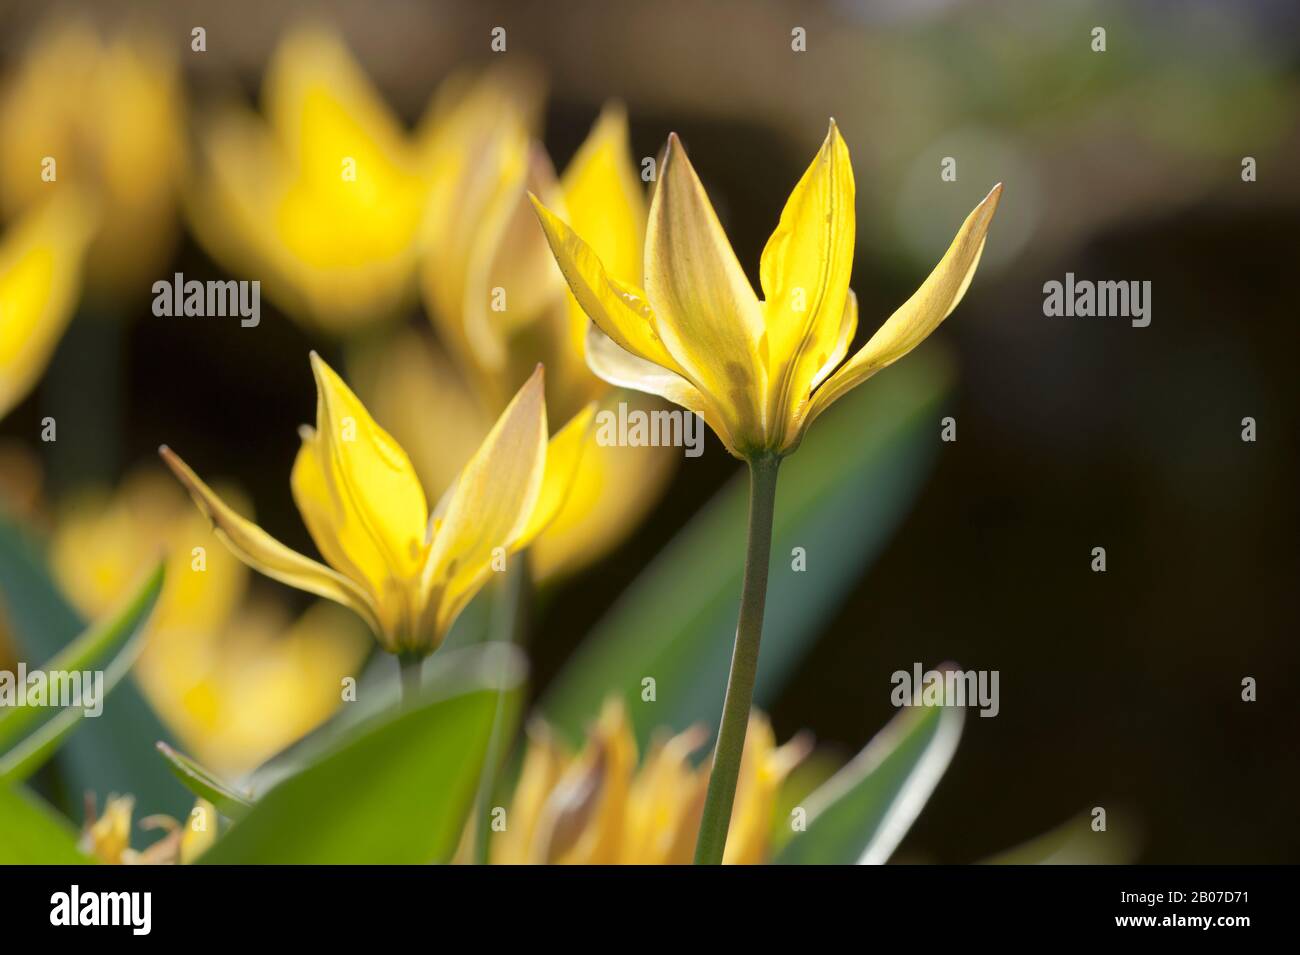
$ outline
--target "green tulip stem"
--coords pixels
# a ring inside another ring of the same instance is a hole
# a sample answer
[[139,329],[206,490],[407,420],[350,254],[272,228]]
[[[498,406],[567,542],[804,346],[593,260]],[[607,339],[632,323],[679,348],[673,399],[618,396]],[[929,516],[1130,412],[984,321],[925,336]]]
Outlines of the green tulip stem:
[[769,455],[750,459],[750,494],[747,548],[740,608],[730,671],[694,860],[696,864],[722,864],[744,745],[757,669],[767,586],[779,461],[778,457]]

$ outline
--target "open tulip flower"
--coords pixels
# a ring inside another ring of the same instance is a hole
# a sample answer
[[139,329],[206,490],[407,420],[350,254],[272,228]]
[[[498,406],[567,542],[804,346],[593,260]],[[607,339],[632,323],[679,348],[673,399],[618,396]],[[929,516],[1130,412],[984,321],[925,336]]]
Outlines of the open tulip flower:
[[189,195],[190,223],[211,253],[237,270],[254,270],[264,276],[268,294],[294,315],[339,333],[390,315],[411,291],[428,190],[416,146],[335,33],[320,27],[294,29],[276,48],[263,87],[264,118],[241,106],[228,106],[203,124],[200,139],[205,165]]
[[844,362],[857,328],[857,303],[849,285],[855,238],[854,181],[847,148],[833,120],[824,145],[794,190],[761,257],[760,277],[765,299],[758,300],[734,254],[700,182],[676,136],[670,136],[660,183],[651,205],[645,243],[645,290],[612,276],[584,238],[538,200],[533,200],[556,258],[576,298],[595,325],[587,341],[588,362],[595,373],[611,383],[657,394],[702,415],[733,455],[745,459],[787,455],[797,447],[808,425],[838,398],[914,348],[958,305],[974,273],[1001,190],[999,185],[971,212],[934,272],[857,353]]
[[340,377],[313,352],[312,365],[318,390],[317,427],[302,429],[302,445],[291,474],[292,493],[309,531],[329,566],[291,550],[233,511],[166,446],[159,451],[211,522],[219,537],[240,559],[267,576],[350,607],[369,624],[382,646],[410,664],[439,647],[457,616],[493,573],[504,569],[506,557],[526,547],[551,520],[563,502],[576,471],[594,412],[585,408],[549,440],[540,366],[504,410],[484,441],[431,513],[407,453],[382,429]]
[[758,663],[779,462],[796,449],[811,422],[841,396],[916,347],[953,311],[971,283],[1001,191],[1000,184],[970,213],[944,257],[922,285],[851,358],[845,361],[857,327],[857,302],[849,286],[855,239],[854,181],[847,147],[833,120],[823,146],[794,189],[763,252],[759,272],[764,299],[757,298],[677,137],[671,136],[648,217],[645,244],[644,290],[610,274],[598,254],[576,230],[534,196],[533,202],[556,259],[574,295],[594,324],[587,337],[587,360],[594,373],[611,383],[660,395],[703,417],[734,456],[749,462],[751,479],[748,549],[735,647],[696,854],[698,862],[722,862]]

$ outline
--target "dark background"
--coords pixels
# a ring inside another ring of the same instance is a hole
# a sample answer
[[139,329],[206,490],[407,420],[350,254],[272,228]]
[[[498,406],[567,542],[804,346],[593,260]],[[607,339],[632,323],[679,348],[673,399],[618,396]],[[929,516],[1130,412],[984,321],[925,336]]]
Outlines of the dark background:
[[[772,715],[781,739],[806,726],[823,743],[851,754],[889,717],[889,673],[918,661],[1001,671],[1001,715],[970,719],[951,769],[900,851],[900,858],[970,862],[1032,837],[1093,806],[1105,806],[1146,862],[1300,862],[1297,652],[1298,488],[1295,265],[1299,258],[1297,11],[1293,4],[817,3],[286,4],[172,4],[152,11],[164,31],[206,25],[210,53],[183,62],[195,98],[236,81],[252,95],[275,37],[302,11],[328,14],[389,100],[413,121],[436,82],[454,66],[485,62],[490,27],[507,26],[510,52],[536,60],[553,82],[544,141],[562,167],[609,96],[628,103],[636,156],[656,153],[670,129],[681,133],[750,276],[787,195],[835,115],[853,153],[859,199],[858,257],[852,282],[861,302],[860,343],[915,287],[940,255],[961,217],[998,180],[1007,187],[980,272],[962,307],[938,336],[956,355],[961,378],[947,411],[959,424],[909,516],[798,671]],[[46,463],[50,493],[119,476],[150,457],[163,437],[202,462],[234,447],[259,466],[238,471],[267,529],[293,547],[311,548],[286,491],[296,426],[314,414],[306,350],[336,355],[336,345],[281,317],[266,300],[255,349],[233,324],[151,322],[146,287],[117,323],[80,315],[62,344],[44,384],[2,424],[0,436],[30,440],[42,415],[115,385],[123,398],[94,431],[70,437]],[[652,520],[612,556],[549,596],[534,655],[540,690],[623,586],[737,467],[711,436],[708,454],[681,472]],[[1044,318],[1043,282],[1077,277],[1152,282],[1152,325],[1139,330],[1123,319]],[[0,47],[7,64],[46,11],[23,4],[3,7]],[[175,267],[200,280],[220,273],[187,237]],[[108,26],[131,12],[124,4],[95,3],[92,13]],[[939,157],[958,157],[958,183],[939,182]],[[1241,182],[1241,156],[1258,158],[1259,181]],[[1108,52],[1088,49],[1093,25],[1108,28]],[[790,52],[792,26],[808,29],[808,53]],[[1106,547],[1108,572],[1089,571],[1092,547]],[[1258,703],[1240,701],[1244,676],[1258,680]],[[1239,440],[1245,415],[1258,421],[1258,441]]]

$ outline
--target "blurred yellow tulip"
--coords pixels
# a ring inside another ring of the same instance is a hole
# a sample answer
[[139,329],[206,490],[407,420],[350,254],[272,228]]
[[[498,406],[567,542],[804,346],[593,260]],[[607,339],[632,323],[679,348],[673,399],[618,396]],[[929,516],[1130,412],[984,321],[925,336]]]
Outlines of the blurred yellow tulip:
[[671,136],[647,224],[645,290],[616,273],[599,249],[540,194],[533,201],[556,258],[576,298],[594,323],[586,347],[591,370],[610,383],[660,395],[702,416],[736,458],[780,458],[796,449],[810,423],[836,399],[907,353],[927,337],[960,302],[974,274],[1001,191],[999,184],[969,216],[933,273],[856,354],[844,362],[857,328],[857,301],[849,286],[855,237],[854,180],[847,148],[833,120],[822,148],[796,186],[762,255],[759,273],[765,300],[758,300],[678,139]]
[[183,99],[176,62],[153,36],[141,31],[126,31],[105,41],[89,24],[74,19],[48,29],[34,38],[14,73],[0,89],[0,204],[8,216],[46,200],[53,191],[72,185],[93,196],[103,210],[88,267],[89,283],[110,293],[136,292],[163,268],[175,244],[177,229],[175,205],[186,162]]
[[28,213],[0,239],[0,419],[28,394],[43,372],[72,315],[80,293],[83,254],[92,233],[95,214],[84,193],[69,189],[55,192],[47,202]]
[[187,197],[190,224],[200,241],[234,273],[262,280],[268,294],[295,317],[313,322],[333,332],[345,332],[389,317],[411,297],[428,202],[428,184],[416,139],[407,133],[336,34],[320,26],[298,27],[282,40],[269,63],[262,90],[263,117],[242,106],[227,105],[204,123],[200,132],[203,167]]
[[[525,98],[499,75],[490,75],[435,112],[437,136],[426,147],[431,178],[429,247],[423,263],[422,284],[426,306],[443,346],[455,361],[410,333],[356,363],[361,389],[410,452],[417,471],[431,483],[442,483],[468,459],[500,409],[538,361],[547,367],[547,407],[562,419],[594,399],[609,409],[622,400],[639,409],[658,407],[656,400],[611,389],[588,371],[582,349],[589,320],[566,288],[528,204],[528,191],[540,191],[589,232],[620,273],[639,280],[646,205],[630,153],[626,118],[620,106],[606,108],[564,174],[558,180],[544,151],[530,138],[531,119]],[[680,451],[659,447],[609,446],[598,443],[593,433],[576,483],[561,513],[530,549],[537,578],[569,572],[594,561],[622,541],[663,492]],[[433,442],[419,408],[456,407]]]
[[115,495],[88,493],[68,504],[52,539],[51,562],[57,580],[83,614],[92,618],[103,615],[140,567],[162,552],[168,554],[167,581],[151,621],[145,645],[133,672],[154,709],[201,762],[219,772],[235,774],[247,771],[318,726],[334,712],[341,699],[341,680],[356,673],[368,649],[368,640],[349,614],[327,604],[315,604],[295,622],[277,605],[249,599],[247,569],[222,549],[208,550],[208,525],[164,474],[152,471],[133,474]]
[[[694,766],[691,755],[707,741],[707,734],[700,726],[653,743],[639,767],[636,741],[621,702],[611,701],[605,705],[582,750],[575,755],[541,723],[530,728],[530,737],[520,777],[506,815],[510,825],[492,837],[491,860],[499,864],[686,864],[691,861],[708,779],[708,766]],[[762,715],[751,715],[725,861],[732,864],[757,864],[767,859],[778,790],[785,777],[808,754],[809,742],[800,735],[777,748],[771,726]]]
[[140,820],[139,827],[145,830],[162,830],[165,835],[144,850],[131,849],[131,831],[135,800],[129,796],[110,796],[105,803],[103,813],[97,816],[93,800],[87,804],[87,815],[80,844],[81,850],[104,864],[191,864],[216,841],[218,826],[218,815],[214,806],[204,799],[198,799],[185,823],[163,815],[148,816]]
[[366,621],[385,650],[406,658],[422,657],[436,650],[463,608],[494,572],[504,571],[506,558],[527,546],[554,517],[566,497],[587,440],[595,408],[586,408],[549,439],[540,365],[525,383],[432,511],[408,455],[376,421],[339,376],[313,352],[312,361],[318,396],[316,428],[302,428],[302,445],[290,477],[294,499],[312,537],[329,566],[291,550],[227,506],[181,459],[164,446],[160,453],[212,523],[219,538],[245,563],[274,579],[349,607]]

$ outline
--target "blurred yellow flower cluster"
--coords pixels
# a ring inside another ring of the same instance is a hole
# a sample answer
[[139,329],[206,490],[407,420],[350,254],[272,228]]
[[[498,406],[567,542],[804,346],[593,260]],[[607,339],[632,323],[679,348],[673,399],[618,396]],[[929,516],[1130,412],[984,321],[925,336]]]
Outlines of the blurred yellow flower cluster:
[[[615,700],[606,704],[581,751],[574,753],[542,724],[534,723],[518,784],[506,813],[506,829],[492,835],[491,862],[506,864],[686,864],[691,861],[709,774],[707,766],[695,766],[693,756],[709,738],[702,726],[654,742],[639,763],[635,737],[622,704]],[[767,861],[778,793],[789,772],[806,756],[810,742],[800,735],[777,747],[771,726],[761,714],[753,713],[750,720],[724,862],[731,864],[755,864]]]
[[80,610],[91,619],[108,612],[142,568],[162,553],[168,554],[166,583],[133,673],[155,710],[202,763],[231,774],[245,772],[316,727],[335,711],[342,698],[342,679],[355,674],[369,649],[365,634],[346,613],[326,604],[313,605],[295,621],[277,601],[249,597],[248,571],[221,547],[211,547],[211,530],[172,481],[153,469],[132,475],[116,494],[88,493],[69,503],[57,522],[50,554],[56,578]]

